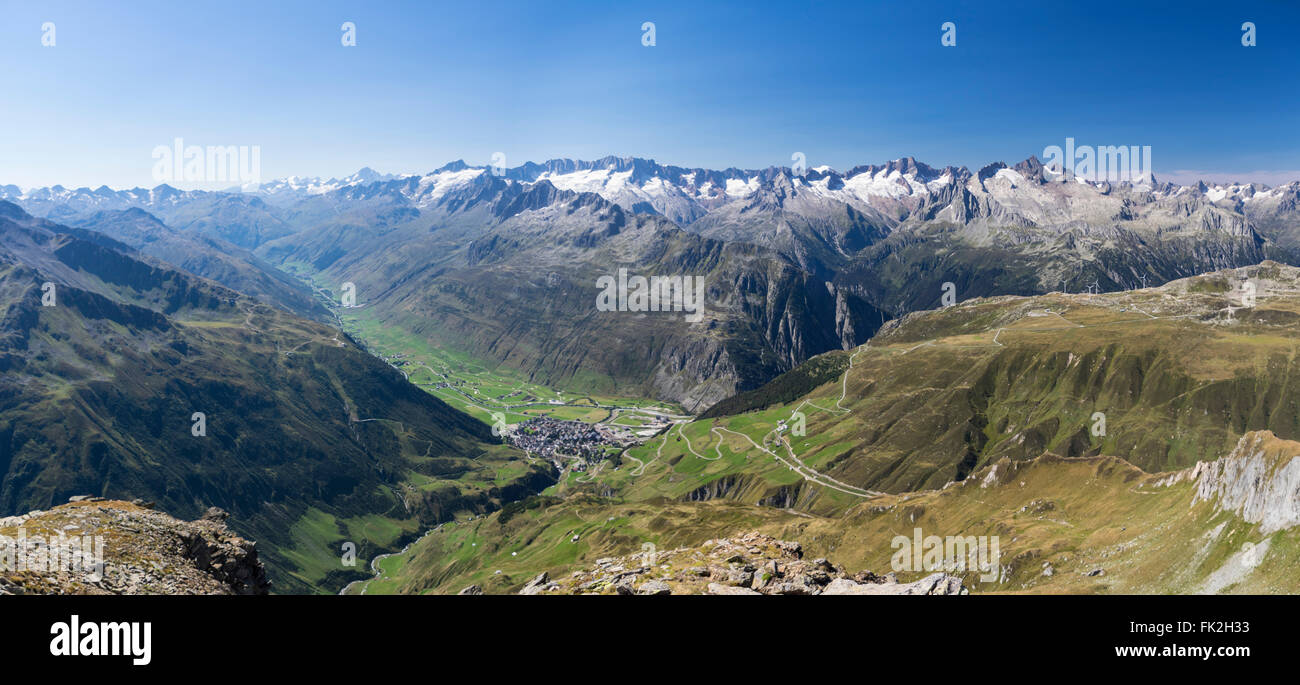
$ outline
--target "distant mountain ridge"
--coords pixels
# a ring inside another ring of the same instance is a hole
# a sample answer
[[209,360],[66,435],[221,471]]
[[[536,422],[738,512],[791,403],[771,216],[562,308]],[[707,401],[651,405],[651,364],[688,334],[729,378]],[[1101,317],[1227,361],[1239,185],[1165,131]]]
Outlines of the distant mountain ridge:
[[332,320],[332,315],[304,284],[259,259],[246,250],[216,237],[204,235],[196,231],[178,231],[167,226],[156,217],[137,207],[122,210],[105,210],[69,218],[68,224],[105,234],[148,255],[301,316],[319,321]]
[[[713,169],[662,164],[647,158],[609,156],[594,160],[554,159],[495,170],[503,178],[530,184],[545,180],[558,188],[594,192],[635,212],[638,203],[679,223],[689,223],[726,200],[749,196],[763,186],[797,178],[814,192],[874,205],[890,206],[886,199],[923,196],[942,186],[996,177],[1005,169],[1022,178],[1044,180],[1042,163],[1034,156],[1012,166],[1002,162],[991,163],[974,172],[964,167],[932,167],[909,156],[878,164],[858,165],[843,173],[825,165],[808,169],[800,176],[791,167],[774,166],[763,169]],[[329,178],[292,176],[225,190],[179,190],[165,183],[155,187],[114,190],[108,186],[69,188],[59,185],[23,190],[15,185],[0,185],[0,198],[21,205],[61,204],[85,211],[92,207],[119,209],[131,206],[165,205],[220,194],[248,195],[281,202],[397,180],[421,179],[420,185],[436,184],[448,174],[494,172],[494,167],[455,160],[425,175],[379,173],[367,166],[344,178]],[[1300,190],[1300,179],[1277,186],[1253,183],[1198,183],[1186,185],[1159,182],[1151,175],[1137,180],[1117,182],[1075,180],[1102,191],[1121,186],[1146,187],[1161,195],[1196,193],[1213,203],[1225,200],[1234,204],[1278,198]],[[693,210],[674,215],[670,210],[674,200],[685,200]]]
[[[1300,180],[1276,187],[1258,184],[1179,185],[1159,182],[1150,174],[1126,182],[1090,181],[1053,174],[1034,156],[1013,166],[998,161],[973,172],[963,167],[934,168],[910,157],[879,164],[861,165],[843,173],[822,165],[799,173],[786,166],[759,170],[686,168],[633,157],[607,157],[591,161],[558,159],[506,168],[469,165],[459,159],[425,175],[395,176],[365,168],[343,179],[291,178],[268,182],[249,192],[179,190],[167,185],[126,190],[53,187],[22,191],[15,186],[0,186],[0,199],[12,201],[36,215],[64,221],[90,212],[142,207],[178,230],[196,229],[250,250],[363,207],[386,206],[381,223],[401,222],[440,204],[453,191],[490,185],[492,179],[519,185],[535,202],[555,190],[594,194],[631,212],[658,214],[690,231],[725,240],[752,242],[776,249],[800,267],[830,280],[869,246],[894,233],[927,234],[926,226],[958,226],[962,245],[986,246],[997,242],[1006,228],[1045,234],[1005,236],[1009,243],[1045,243],[1081,230],[1086,238],[1117,229],[1134,229],[1144,243],[1187,230],[1221,232],[1228,238],[1260,238],[1287,252],[1300,251]],[[1129,287],[1144,279],[1161,282],[1198,271],[1142,263],[1124,272],[1102,268],[1096,273],[1051,273],[1052,284],[1079,291],[1096,280],[1101,290]],[[1238,264],[1212,257],[1198,267],[1201,272]],[[891,308],[925,306],[913,296],[891,304]],[[460,197],[462,207],[478,198]],[[1287,260],[1286,254],[1257,254]],[[1067,243],[1063,249],[1086,253]]]
[[[614,378],[613,384],[701,408],[734,392],[751,389],[817,354],[862,343],[888,318],[970,297],[1123,290],[1270,259],[1300,265],[1300,181],[1273,188],[1260,185],[1178,185],[1160,182],[1149,174],[1121,182],[1093,182],[1051,172],[1035,157],[1011,166],[1000,162],[977,169],[929,166],[910,157],[839,172],[828,167],[712,170],[665,165],[642,158],[608,157],[591,161],[559,159],[507,168],[472,166],[459,159],[427,174],[395,177],[365,169],[343,180],[289,179],[264,184],[255,192],[180,191],[168,186],[127,191],[51,188],[20,193],[13,200],[35,214],[80,226],[91,213],[139,206],[174,228],[231,242],[273,265],[307,271],[330,283],[356,282],[384,319],[433,340],[467,345],[472,355],[511,364],[541,379]],[[640,274],[709,274],[715,311],[729,310],[726,318],[667,345],[659,328],[647,350],[639,339],[608,344],[601,324],[591,317],[596,277],[621,267]],[[543,290],[524,296],[535,284],[548,281],[567,284],[566,304],[559,306]],[[648,364],[614,363],[618,355],[654,355]],[[547,341],[535,347],[524,341],[522,322],[534,322],[531,335]],[[488,320],[466,308],[471,301],[505,319]],[[568,329],[564,341],[542,334]],[[664,260],[680,248],[693,256]]]

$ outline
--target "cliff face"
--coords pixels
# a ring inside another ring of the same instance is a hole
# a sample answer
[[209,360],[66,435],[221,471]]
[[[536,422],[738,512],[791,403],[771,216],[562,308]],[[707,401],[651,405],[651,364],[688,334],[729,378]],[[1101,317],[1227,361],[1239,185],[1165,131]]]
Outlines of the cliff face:
[[1212,462],[1202,462],[1195,467],[1192,474],[1196,481],[1196,501],[1207,500],[1235,513],[1248,522],[1260,524],[1261,533],[1267,534],[1300,524],[1300,458],[1300,443],[1276,438],[1271,431],[1259,431],[1244,434],[1234,450],[1225,457]]
[[0,519],[0,594],[102,594],[135,595],[147,594],[266,595],[270,586],[255,544],[228,531],[225,512],[212,507],[201,519],[185,522],[139,504],[75,496],[72,502],[50,509]]

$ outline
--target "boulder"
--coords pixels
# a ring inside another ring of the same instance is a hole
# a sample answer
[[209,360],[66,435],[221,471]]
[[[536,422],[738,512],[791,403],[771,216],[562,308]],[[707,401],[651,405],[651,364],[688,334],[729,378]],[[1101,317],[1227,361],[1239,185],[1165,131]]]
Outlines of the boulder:
[[539,594],[545,590],[550,581],[548,573],[542,572],[528,581],[520,591],[519,594],[524,595],[534,595]]
[[671,595],[672,591],[669,585],[661,581],[653,580],[645,582],[638,588],[636,594],[641,595]]
[[792,581],[779,583],[773,586],[768,592],[768,594],[779,595],[793,595],[804,596],[817,594],[816,589],[809,584],[801,577]]
[[214,506],[207,509],[207,510],[202,516],[200,520],[216,522],[223,522],[230,516],[227,512],[220,508]]
[[761,593],[751,589],[714,583],[709,583],[707,587],[707,594],[714,595],[750,595],[761,596]]

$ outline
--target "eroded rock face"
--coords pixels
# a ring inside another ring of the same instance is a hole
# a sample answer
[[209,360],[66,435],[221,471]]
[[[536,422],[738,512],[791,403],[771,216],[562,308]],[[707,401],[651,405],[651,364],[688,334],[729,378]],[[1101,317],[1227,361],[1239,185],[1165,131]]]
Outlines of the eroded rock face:
[[1271,431],[1258,431],[1244,434],[1230,454],[1218,460],[1198,464],[1191,472],[1196,482],[1196,501],[1207,500],[1224,509],[1232,511],[1248,522],[1259,523],[1263,535],[1297,525],[1300,521],[1300,458],[1300,443],[1276,438]]
[[530,595],[541,594],[554,585],[550,581],[547,572],[542,572],[527,582],[519,594],[526,595]]
[[90,497],[74,497],[72,502],[50,509],[0,519],[0,594],[267,594],[271,585],[254,543],[237,536],[225,526],[226,512],[212,508],[199,520],[186,522],[137,504]]
[[526,584],[520,594],[605,594],[638,595],[696,594],[725,595],[912,595],[967,594],[960,578],[937,573],[911,583],[899,583],[892,573],[882,578],[868,571],[850,575],[823,557],[806,561],[800,544],[753,532],[738,537],[710,540],[698,547],[659,551],[648,551],[629,556],[598,559],[594,569],[576,572],[567,577],[549,581],[544,573]]

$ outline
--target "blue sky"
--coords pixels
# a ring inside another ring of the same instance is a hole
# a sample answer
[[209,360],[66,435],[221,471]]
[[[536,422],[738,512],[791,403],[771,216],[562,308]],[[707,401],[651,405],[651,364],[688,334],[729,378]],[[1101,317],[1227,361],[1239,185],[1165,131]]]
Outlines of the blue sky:
[[[1185,180],[1193,175],[1266,181],[1300,178],[1300,6],[1290,2],[1071,3],[1059,2],[411,2],[0,2],[0,59],[6,92],[0,117],[0,184],[152,186],[153,148],[181,136],[188,145],[260,145],[262,177],[346,175],[365,165],[387,172],[427,172],[455,158],[482,165],[500,150],[510,166],[557,157],[641,156],[684,166],[753,168],[789,164],[792,152],[805,152],[809,166],[849,167],[911,155],[935,166],[1015,162],[1073,136],[1080,145],[1150,145],[1158,178]],[[340,25],[347,20],[357,25],[357,47],[342,47]],[[957,25],[957,46],[940,46],[941,25],[948,20]],[[1241,23],[1256,23],[1258,46],[1241,46]],[[55,22],[56,45],[41,46],[42,23]],[[656,46],[643,47],[641,24],[655,22]]]

